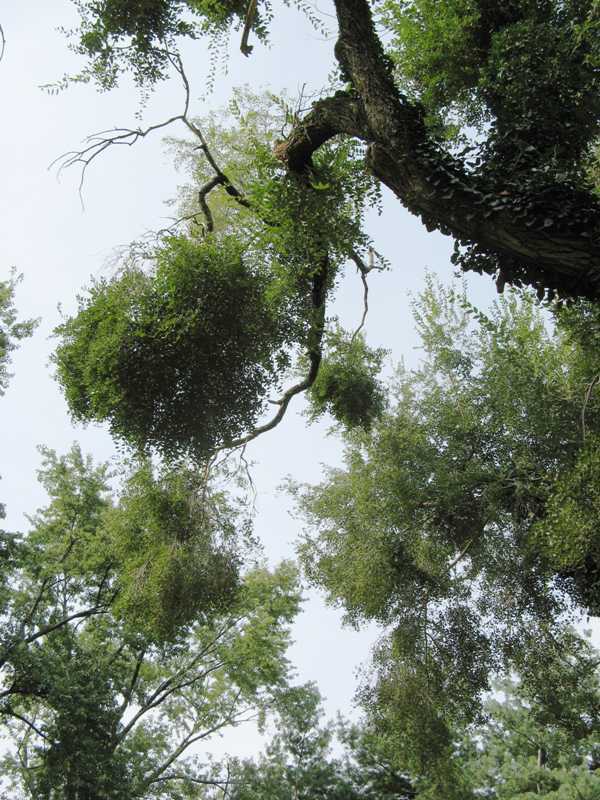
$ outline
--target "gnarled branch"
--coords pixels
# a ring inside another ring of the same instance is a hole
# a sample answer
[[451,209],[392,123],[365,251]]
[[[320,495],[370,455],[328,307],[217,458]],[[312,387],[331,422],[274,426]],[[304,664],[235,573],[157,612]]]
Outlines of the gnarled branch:
[[[549,214],[540,221],[523,219],[519,209],[531,200],[535,204],[539,199],[537,194],[514,197],[514,190],[503,192],[480,176],[470,173],[462,162],[448,153],[426,130],[423,109],[402,95],[395,85],[390,66],[374,27],[368,0],[335,0],[340,32],[335,53],[345,75],[352,85],[352,90],[317,102],[307,117],[299,122],[286,141],[277,146],[276,153],[293,171],[310,168],[312,155],[323,143],[340,134],[358,137],[368,145],[368,167],[374,176],[392,190],[406,208],[423,220],[428,229],[452,235],[461,241],[474,242],[497,255],[500,262],[517,264],[520,279],[542,291],[547,288],[565,296],[600,297],[600,203],[591,196],[561,187],[562,197],[556,200],[556,215]],[[581,210],[585,223],[559,214],[566,198]]]

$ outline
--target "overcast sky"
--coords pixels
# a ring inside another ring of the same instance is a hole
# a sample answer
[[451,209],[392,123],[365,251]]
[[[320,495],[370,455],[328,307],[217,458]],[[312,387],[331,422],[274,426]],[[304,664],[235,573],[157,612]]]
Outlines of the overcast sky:
[[[42,323],[34,338],[24,344],[13,360],[14,377],[5,397],[0,399],[0,499],[7,504],[7,529],[24,529],[25,517],[45,501],[34,475],[40,461],[36,447],[42,443],[62,453],[76,440],[99,461],[114,456],[111,440],[101,428],[73,428],[47,361],[54,345],[49,334],[60,320],[59,303],[67,314],[75,308],[77,293],[93,275],[111,274],[106,263],[114,248],[164,224],[170,210],[164,205],[184,178],[176,173],[159,133],[130,148],[114,148],[89,168],[84,189],[85,210],[78,195],[79,173],[75,170],[61,174],[47,167],[59,154],[78,147],[86,135],[113,127],[136,127],[137,94],[130,85],[107,94],[98,94],[93,87],[76,85],[56,95],[39,88],[81,68],[80,59],[68,51],[65,37],[58,29],[75,25],[74,7],[66,0],[4,2],[0,17],[7,43],[0,71],[3,123],[0,127],[0,277],[6,277],[12,265],[25,276],[16,298],[22,317],[41,317]],[[392,271],[371,276],[368,344],[390,348],[393,359],[414,363],[416,342],[406,296],[422,287],[426,268],[451,279],[449,239],[430,233],[393,198],[386,195],[383,215],[371,214],[369,225],[377,250],[389,257]],[[271,48],[256,44],[249,60],[239,55],[237,36],[231,44],[227,75],[218,75],[214,92],[202,101],[208,68],[207,52],[201,42],[185,49],[186,68],[192,84],[193,113],[199,116],[228,103],[232,87],[246,84],[296,96],[303,86],[305,94],[321,90],[331,69],[334,40],[316,33],[297,12],[277,6]],[[322,463],[335,464],[341,455],[338,442],[325,435],[326,425],[307,428],[298,401],[279,428],[253,443],[247,455],[257,463],[254,469],[258,511],[256,529],[272,562],[293,555],[293,543],[301,527],[289,516],[291,501],[276,490],[287,474],[300,481],[318,481]],[[351,710],[356,666],[367,659],[374,631],[358,633],[341,628],[339,616],[312,593],[295,631],[296,643],[292,652],[301,680],[315,680],[326,698],[327,714]],[[182,110],[182,88],[174,81],[159,88],[146,110],[142,125],[155,123]],[[350,326],[357,324],[362,310],[362,288],[353,268],[349,268],[334,311]],[[484,305],[494,294],[492,281],[473,279],[473,301]],[[239,746],[251,752],[254,743],[247,737]],[[168,135],[185,135],[184,129],[172,129]]]

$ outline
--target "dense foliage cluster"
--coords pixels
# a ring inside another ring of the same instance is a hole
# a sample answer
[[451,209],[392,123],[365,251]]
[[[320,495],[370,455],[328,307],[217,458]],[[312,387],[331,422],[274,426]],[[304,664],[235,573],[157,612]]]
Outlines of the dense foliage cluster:
[[228,442],[253,426],[264,405],[265,396],[288,361],[284,348],[287,332],[268,301],[266,278],[247,264],[234,237],[199,242],[181,237],[169,238],[154,254],[155,268],[150,276],[140,269],[132,269],[110,281],[102,281],[92,287],[89,297],[82,300],[79,314],[58,329],[63,341],[56,354],[57,372],[76,420],[108,420],[112,432],[140,450],[153,445],[163,454],[174,456],[186,451],[199,455]]
[[341,329],[334,329],[327,336],[325,353],[316,379],[309,392],[310,416],[313,420],[327,412],[337,421],[349,428],[358,426],[368,429],[384,409],[384,399],[383,390],[377,374],[381,371],[384,351],[369,349],[362,336],[349,336]]
[[474,309],[460,292],[439,290],[432,283],[415,308],[426,357],[421,368],[398,372],[395,402],[368,433],[348,435],[345,469],[332,470],[324,483],[301,494],[301,501],[312,527],[300,552],[309,578],[327,591],[331,601],[342,606],[352,624],[375,619],[390,629],[375,653],[376,682],[364,686],[364,699],[385,726],[398,727],[398,747],[426,760],[449,747],[450,721],[476,717],[480,697],[494,671],[517,669],[533,676],[541,666],[536,651],[551,661],[565,646],[563,627],[576,603],[592,614],[597,610],[596,442],[599,406],[594,389],[600,365],[593,337],[576,338],[572,331],[574,317],[581,323],[582,309],[570,309],[556,331],[550,331],[532,299],[510,296],[488,316]]

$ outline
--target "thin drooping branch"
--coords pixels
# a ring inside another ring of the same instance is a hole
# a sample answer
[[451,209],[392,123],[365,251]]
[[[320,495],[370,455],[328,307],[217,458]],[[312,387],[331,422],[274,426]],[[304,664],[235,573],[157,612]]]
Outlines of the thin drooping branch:
[[367,276],[371,271],[382,268],[376,266],[374,261],[375,253],[372,247],[369,247],[369,262],[367,266],[357,251],[353,250],[351,254],[351,259],[355,264],[360,275],[363,286],[363,312],[360,323],[353,333],[351,339],[351,344],[362,330],[366,322],[369,309],[368,302],[368,297],[369,289]]
[[22,722],[32,731],[41,738],[46,741],[50,741],[48,737],[36,725],[26,718],[15,711],[11,708],[5,708],[1,710],[1,713],[17,719]]
[[310,365],[308,372],[304,378],[287,389],[279,399],[273,402],[279,406],[275,415],[266,423],[255,428],[246,435],[225,444],[222,449],[231,449],[240,447],[245,445],[259,436],[275,428],[282,420],[293,397],[304,392],[313,385],[317,377],[322,358],[322,344],[324,331],[326,298],[326,285],[329,268],[329,256],[324,256],[318,272],[313,278],[312,299],[312,305],[314,317],[309,334],[308,356]]
[[133,672],[130,682],[123,694],[123,700],[117,711],[117,719],[120,720],[127,709],[131,701],[140,675],[140,671],[144,662],[146,652],[143,648],[137,656]]
[[220,780],[216,778],[216,779],[195,777],[190,775],[184,774],[173,773],[166,775],[160,776],[154,779],[151,783],[163,783],[171,781],[182,781],[205,786],[212,786],[222,791],[226,787],[228,782],[227,779]]

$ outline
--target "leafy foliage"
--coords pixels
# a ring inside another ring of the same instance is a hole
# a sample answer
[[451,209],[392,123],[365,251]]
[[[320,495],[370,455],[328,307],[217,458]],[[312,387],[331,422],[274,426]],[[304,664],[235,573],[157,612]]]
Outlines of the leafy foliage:
[[[561,674],[551,676],[568,680],[570,691],[564,691],[554,709],[579,722],[575,728],[566,728],[556,716],[548,716],[548,706],[527,692],[523,684],[507,681],[497,687],[497,696],[486,703],[487,721],[469,733],[460,747],[460,761],[474,795],[482,793],[491,798],[518,800],[533,797],[546,797],[553,800],[575,796],[584,800],[595,800],[600,790],[600,777],[598,773],[598,702],[597,663],[585,676],[579,675],[580,684],[575,688],[569,680],[571,664],[566,650]],[[593,660],[593,653],[580,641],[578,647],[586,649]],[[561,684],[553,684],[560,693]]]
[[[600,788],[599,763],[599,722],[598,655],[585,640],[572,634],[566,641],[558,659],[549,664],[551,681],[546,679],[542,697],[516,676],[495,685],[493,694],[486,699],[483,718],[475,725],[456,727],[452,732],[453,746],[446,763],[433,770],[408,772],[393,737],[378,732],[369,718],[351,726],[339,718],[336,725],[321,723],[320,697],[313,685],[294,687],[281,694],[274,722],[274,732],[263,753],[256,759],[230,762],[229,789],[236,800],[258,800],[320,797],[326,800],[365,798],[389,800],[459,800],[481,797],[514,800],[543,796],[553,800],[578,796],[582,800],[596,800]],[[216,796],[218,790],[210,790],[209,797]]]
[[239,572],[244,529],[249,530],[251,521],[242,519],[222,495],[207,491],[201,478],[192,472],[170,472],[157,481],[147,464],[130,476],[117,508],[112,509],[106,520],[111,552],[120,565],[119,592],[112,609],[128,628],[145,632],[151,638],[164,641],[190,624],[209,619],[233,604],[240,584]]
[[[94,465],[76,449],[62,459],[47,451],[41,477],[50,496],[49,504],[33,518],[28,536],[5,535],[12,547],[12,562],[3,561],[2,615],[0,719],[12,745],[2,755],[2,773],[14,796],[37,798],[101,797],[106,798],[181,798],[186,786],[197,786],[197,780],[217,778],[200,756],[185,757],[188,748],[220,730],[262,713],[287,685],[289,628],[300,604],[296,570],[286,563],[271,571],[258,564],[235,576],[234,586],[223,592],[222,566],[229,555],[226,543],[218,542],[200,507],[201,498],[190,475],[170,473],[161,480],[153,478],[147,464],[129,478],[120,499],[110,500],[106,469]],[[175,539],[195,545],[176,563],[192,596],[177,594],[178,582],[161,584],[165,542]],[[153,570],[145,586],[138,581],[138,593],[146,603],[144,610],[132,608],[131,576],[145,552]],[[234,524],[223,497],[213,499],[225,519],[223,529]]]
[[410,782],[393,768],[380,740],[358,726],[321,724],[321,698],[313,684],[289,688],[279,696],[274,723],[275,732],[261,755],[257,759],[234,762],[230,774],[231,795],[236,800],[287,800],[319,797],[325,800],[357,800],[361,798],[376,800],[407,800],[414,795]]
[[5,393],[10,375],[7,370],[10,359],[10,353],[16,349],[18,341],[31,336],[38,323],[38,320],[17,321],[17,313],[14,303],[14,294],[17,283],[22,279],[18,276],[13,272],[7,281],[0,281],[0,397]]
[[[245,5],[237,0],[218,0],[214,2],[202,0],[136,0],[75,0],[81,19],[80,29],[72,34],[78,36],[74,49],[89,59],[89,64],[78,79],[94,79],[103,90],[114,88],[123,72],[130,71],[136,83],[143,87],[150,87],[166,77],[170,64],[170,56],[175,50],[178,37],[198,38],[202,33],[217,34],[226,30],[233,23],[239,25],[245,14]],[[258,18],[254,25],[258,34],[264,38],[265,30]]]
[[351,336],[338,328],[327,334],[326,341],[326,351],[316,380],[309,390],[310,416],[313,420],[329,410],[335,420],[349,428],[359,426],[365,429],[369,429],[377,417],[382,413],[384,406],[383,390],[377,376],[381,369],[384,351],[369,349],[361,335]]
[[[556,651],[574,602],[593,612],[596,601],[596,537],[592,527],[596,481],[592,458],[598,421],[598,399],[593,393],[587,399],[585,447],[580,420],[588,386],[598,367],[594,342],[585,348],[564,327],[550,333],[532,299],[512,295],[487,316],[471,307],[462,294],[430,286],[414,307],[426,357],[420,369],[398,372],[395,404],[368,432],[348,436],[345,469],[331,470],[324,484],[303,491],[300,502],[313,528],[299,551],[310,581],[326,590],[331,602],[341,605],[352,624],[374,619],[390,628],[375,652],[375,681],[365,682],[361,696],[415,770],[448,762],[453,727],[477,716],[481,692],[487,688],[489,672],[524,668],[528,654],[539,653],[537,668],[544,675],[543,657]],[[577,492],[568,504],[564,497],[576,484]],[[571,312],[581,322],[581,311]]]
[[239,244],[231,236],[218,242],[208,239],[201,242],[181,237],[170,238],[155,252],[155,270],[150,276],[135,268],[108,282],[102,281],[92,287],[89,297],[81,300],[79,314],[57,329],[63,340],[56,353],[57,372],[75,419],[84,420],[108,420],[112,432],[140,451],[151,445],[167,457],[202,454],[231,440],[253,425],[263,406],[265,396],[288,361],[284,349],[287,336],[268,300],[266,278],[244,261]]
[[[593,0],[568,2],[517,0],[501,3],[484,0],[401,0],[383,1],[379,15],[394,37],[390,52],[396,66],[398,83],[424,106],[432,131],[454,140],[457,152],[470,173],[478,176],[490,214],[509,208],[524,227],[553,232],[572,225],[583,233],[595,212],[592,198],[586,193],[595,168],[590,153],[598,135],[600,120],[598,69],[597,5]],[[519,260],[491,250],[482,243],[466,240],[458,242],[454,261],[464,269],[496,275],[500,271],[513,285],[535,284]],[[540,276],[540,293],[548,283]]]
[[[170,460],[189,456],[201,462],[207,455],[253,429],[266,404],[267,394],[278,390],[296,349],[313,353],[320,350],[325,302],[349,253],[368,244],[362,226],[365,205],[376,193],[364,170],[363,154],[346,143],[335,143],[319,152],[309,183],[288,174],[273,153],[274,103],[240,96],[236,111],[239,123],[231,130],[212,122],[208,126],[208,138],[221,141],[214,152],[233,179],[243,175],[234,195],[229,183],[211,200],[213,232],[199,226],[198,188],[210,180],[212,168],[205,158],[179,144],[182,159],[192,168],[193,185],[182,190],[182,216],[190,220],[187,232],[167,237],[151,252],[151,272],[133,264],[112,280],[97,282],[80,302],[79,313],[56,329],[61,341],[55,356],[58,376],[75,420],[108,422],[112,433],[138,451],[154,450]],[[380,356],[365,356],[369,365],[361,378],[365,414],[372,417],[377,409],[377,393],[372,375]],[[328,269],[322,275],[325,255]]]

